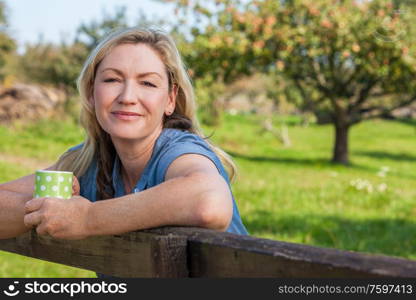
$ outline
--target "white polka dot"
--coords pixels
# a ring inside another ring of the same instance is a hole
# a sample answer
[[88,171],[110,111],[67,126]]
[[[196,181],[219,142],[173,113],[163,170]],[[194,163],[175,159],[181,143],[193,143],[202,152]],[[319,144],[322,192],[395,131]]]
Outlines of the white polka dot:
[[68,181],[71,182],[72,178],[70,177],[69,176]]
[[40,181],[40,176],[37,176],[37,181]]
[[37,198],[41,197],[37,194],[34,196]]
[[64,181],[64,177],[60,176],[59,176],[58,180],[59,182],[63,182]]
[[56,192],[58,190],[58,186],[54,186],[53,185],[52,190]]
[[69,192],[67,191],[69,190],[68,187],[66,187],[64,188],[65,192]]
[[41,188],[42,191],[45,191],[46,190],[46,186],[42,185]]
[[51,176],[47,176],[46,179],[49,183],[52,179]]
[[50,197],[50,195],[45,195],[45,197]]

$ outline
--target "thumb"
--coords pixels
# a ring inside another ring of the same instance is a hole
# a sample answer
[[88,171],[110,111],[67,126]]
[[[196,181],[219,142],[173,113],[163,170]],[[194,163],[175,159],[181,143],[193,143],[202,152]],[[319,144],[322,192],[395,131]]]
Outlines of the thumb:
[[73,176],[72,193],[74,195],[80,195],[80,185],[78,180],[76,176]]

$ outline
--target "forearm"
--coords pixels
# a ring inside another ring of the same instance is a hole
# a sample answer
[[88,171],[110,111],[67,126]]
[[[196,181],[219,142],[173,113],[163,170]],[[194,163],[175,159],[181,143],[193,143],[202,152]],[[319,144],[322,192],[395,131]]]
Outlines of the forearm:
[[24,206],[27,201],[33,198],[33,196],[28,194],[23,194],[5,190],[0,190],[0,239],[13,238],[31,229],[26,227],[23,222],[24,214],[25,216]]
[[215,193],[203,176],[193,176],[191,177],[180,177],[169,180],[159,185],[139,193],[128,195],[118,198],[94,202],[91,206],[88,227],[88,235],[101,235],[118,234],[131,231],[170,225],[177,225],[203,227],[221,230],[225,230],[231,218],[232,212],[232,203],[230,199],[219,196],[222,193]]

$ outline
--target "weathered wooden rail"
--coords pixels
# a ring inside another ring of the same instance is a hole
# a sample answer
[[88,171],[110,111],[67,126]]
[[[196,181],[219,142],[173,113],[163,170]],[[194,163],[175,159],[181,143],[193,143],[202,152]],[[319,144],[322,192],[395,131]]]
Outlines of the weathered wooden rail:
[[196,228],[182,227],[166,227],[134,232],[121,235],[93,237],[84,240],[70,241],[54,239],[50,237],[37,235],[34,230],[16,238],[0,240],[0,249],[27,256],[90,270],[118,277],[163,277],[167,278],[194,277],[259,277],[282,278],[353,278],[416,277],[416,261],[379,255],[374,255],[324,248],[237,235]]

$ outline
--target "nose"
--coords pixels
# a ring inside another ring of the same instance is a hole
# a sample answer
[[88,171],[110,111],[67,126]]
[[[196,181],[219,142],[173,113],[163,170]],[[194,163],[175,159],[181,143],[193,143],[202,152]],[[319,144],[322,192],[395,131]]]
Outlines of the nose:
[[129,105],[138,103],[140,97],[139,92],[140,94],[139,90],[132,81],[128,80],[123,84],[123,87],[117,99],[119,104]]

